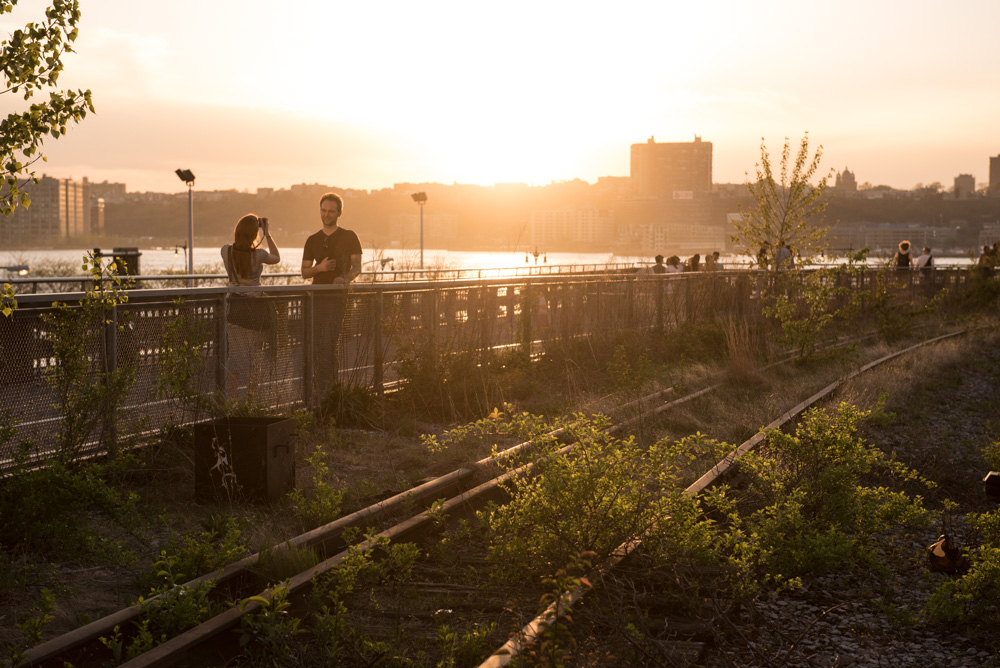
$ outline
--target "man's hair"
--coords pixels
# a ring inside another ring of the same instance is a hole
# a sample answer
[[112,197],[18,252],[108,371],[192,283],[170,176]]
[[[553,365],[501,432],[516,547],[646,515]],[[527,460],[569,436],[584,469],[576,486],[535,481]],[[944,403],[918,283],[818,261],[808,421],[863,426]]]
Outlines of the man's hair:
[[336,193],[332,192],[327,192],[321,197],[320,202],[320,206],[327,201],[333,201],[337,202],[339,208],[339,212],[343,215],[344,206],[342,197]]
[[654,259],[656,263],[663,263],[664,258],[663,255],[657,254]]

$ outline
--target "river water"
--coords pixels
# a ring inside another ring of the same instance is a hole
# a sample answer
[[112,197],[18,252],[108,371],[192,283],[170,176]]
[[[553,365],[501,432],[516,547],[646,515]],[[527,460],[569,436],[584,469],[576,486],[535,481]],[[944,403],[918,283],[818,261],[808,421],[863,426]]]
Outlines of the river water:
[[[652,257],[616,256],[609,252],[597,253],[554,252],[535,255],[522,252],[458,251],[437,249],[423,249],[423,266],[429,269],[488,268],[523,268],[527,266],[564,265],[634,264],[641,266],[652,262]],[[43,249],[0,252],[0,261],[5,266],[26,264],[39,270],[62,265],[77,274],[87,249]],[[186,249],[165,248],[140,248],[140,274],[153,275],[165,272],[184,273],[187,265]],[[366,248],[363,252],[364,271],[371,271],[381,267],[381,260],[386,259],[385,269],[415,269],[420,267],[420,249],[391,249],[376,251]],[[219,247],[195,247],[194,252],[195,273],[224,273]],[[301,263],[302,247],[279,248],[282,263],[271,270],[297,272]],[[967,266],[972,261],[961,257],[936,258],[938,266]],[[723,256],[722,263],[743,264],[747,259],[734,256]],[[103,253],[110,253],[112,248],[102,248]]]

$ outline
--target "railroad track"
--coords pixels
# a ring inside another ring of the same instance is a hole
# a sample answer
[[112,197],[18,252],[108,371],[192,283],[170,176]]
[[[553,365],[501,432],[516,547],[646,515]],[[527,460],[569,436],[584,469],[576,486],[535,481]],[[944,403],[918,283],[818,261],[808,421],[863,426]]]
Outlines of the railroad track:
[[[278,548],[311,549],[321,556],[320,563],[288,579],[281,586],[282,594],[299,600],[311,590],[316,580],[342,565],[353,554],[389,543],[402,543],[417,540],[434,528],[442,516],[460,517],[503,497],[504,484],[515,476],[530,475],[535,465],[531,462],[496,476],[499,461],[525,455],[536,443],[530,440],[452,472],[294,538]],[[180,586],[189,590],[209,582],[218,597],[242,602],[122,664],[134,668],[142,666],[211,666],[229,662],[239,650],[237,631],[244,619],[261,612],[272,600],[276,587],[268,587],[261,591],[249,589],[255,581],[253,570],[261,558],[258,553]],[[112,655],[101,639],[137,627],[147,607],[156,601],[126,608],[31,649],[20,666],[96,665],[112,661]],[[525,647],[530,646],[565,607],[584,595],[584,591],[566,592],[556,605],[523,627],[509,642],[492,654],[483,666],[505,665]],[[622,418],[608,430],[617,433],[718,388],[718,383],[675,399],[672,387],[622,406],[640,414]],[[718,463],[688,488],[687,493],[695,495],[723,475],[741,455],[764,438],[759,433]],[[784,414],[767,428],[778,428],[839,386],[839,380]],[[639,540],[620,547],[608,562],[601,564],[596,574],[603,575],[642,544]],[[344,540],[344,532],[353,528],[363,528],[385,526],[383,530],[359,543],[351,544]],[[568,439],[570,428],[560,428],[543,435],[551,440]],[[853,374],[859,373],[918,347],[914,346],[871,363]],[[456,587],[437,583],[429,586],[454,592]],[[558,452],[570,452],[575,444],[566,443]],[[939,337],[918,345],[932,343],[948,337]]]

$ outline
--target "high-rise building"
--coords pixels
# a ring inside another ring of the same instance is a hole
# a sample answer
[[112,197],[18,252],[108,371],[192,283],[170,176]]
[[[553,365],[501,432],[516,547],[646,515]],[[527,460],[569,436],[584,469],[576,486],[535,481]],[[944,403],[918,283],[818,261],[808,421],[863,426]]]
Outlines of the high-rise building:
[[688,199],[712,192],[712,143],[703,141],[697,134],[693,142],[657,143],[651,136],[645,144],[632,144],[631,149],[631,176],[636,196],[660,199]]
[[43,175],[37,184],[30,183],[23,188],[31,200],[28,207],[18,206],[8,218],[0,218],[0,242],[11,243],[77,237],[88,233],[89,203],[85,201],[83,184],[71,179],[58,179]]
[[989,190],[992,192],[1000,192],[1000,155],[990,158],[989,181]]
[[975,193],[975,179],[973,175],[965,174],[960,174],[954,178],[954,194],[957,199],[966,199]]

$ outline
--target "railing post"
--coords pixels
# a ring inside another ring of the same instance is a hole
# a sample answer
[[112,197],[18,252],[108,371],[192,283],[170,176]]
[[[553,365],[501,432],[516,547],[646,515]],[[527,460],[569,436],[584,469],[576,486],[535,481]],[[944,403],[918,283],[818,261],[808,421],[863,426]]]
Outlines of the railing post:
[[532,348],[532,315],[535,309],[534,292],[534,287],[529,278],[524,285],[521,303],[521,335],[522,349],[525,355],[531,356]]
[[[104,345],[104,374],[103,381],[110,397],[114,380],[113,376],[117,369],[117,307],[113,305],[106,311],[103,333]],[[106,401],[103,410],[104,431],[103,436],[109,457],[115,457],[118,451],[117,440],[118,431],[117,426],[116,401]]]
[[665,297],[665,280],[661,278],[657,280],[656,303],[656,331],[659,333],[663,333],[664,329],[664,311],[665,307],[664,303]]
[[228,390],[228,378],[226,362],[228,355],[227,324],[227,320],[229,303],[227,297],[227,293],[222,293],[215,308],[216,314],[216,353],[217,357],[216,372],[216,387],[225,397]]
[[373,357],[373,388],[377,396],[381,397],[384,393],[384,368],[385,358],[383,325],[384,315],[384,293],[381,289],[375,293],[373,344],[374,348]]
[[314,289],[309,289],[303,297],[303,383],[304,403],[310,410],[314,409],[314,362],[315,330],[314,326],[315,318],[315,293]]

